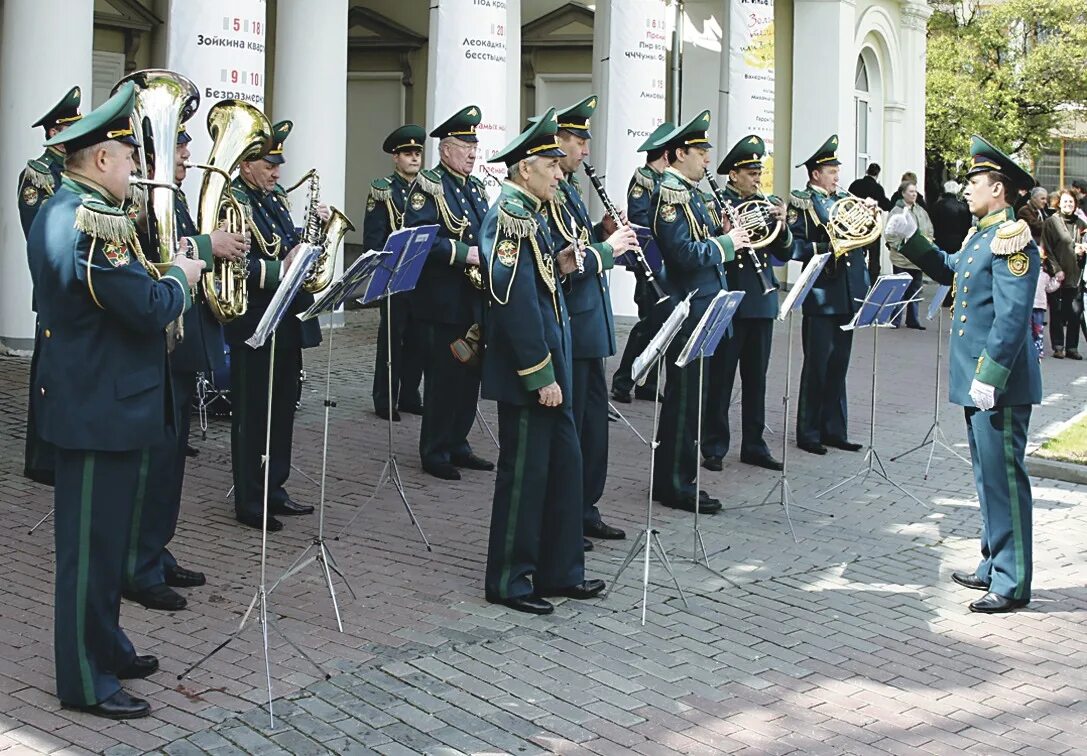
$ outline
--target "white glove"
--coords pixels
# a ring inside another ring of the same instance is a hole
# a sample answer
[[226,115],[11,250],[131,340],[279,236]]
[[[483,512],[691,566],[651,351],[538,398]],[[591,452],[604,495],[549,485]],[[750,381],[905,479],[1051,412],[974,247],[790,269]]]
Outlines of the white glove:
[[884,237],[886,242],[897,246],[911,237],[918,229],[918,224],[913,215],[904,208],[895,208],[890,214],[884,229]]
[[983,411],[991,410],[995,404],[995,387],[973,379],[969,393],[976,407]]

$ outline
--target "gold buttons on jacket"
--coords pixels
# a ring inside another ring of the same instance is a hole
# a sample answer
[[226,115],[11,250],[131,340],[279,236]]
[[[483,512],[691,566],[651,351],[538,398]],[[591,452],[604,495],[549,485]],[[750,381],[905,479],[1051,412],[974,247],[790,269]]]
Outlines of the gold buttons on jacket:
[[962,315],[960,319],[962,323],[963,322],[966,322],[967,318],[965,315]]
[[960,337],[964,335],[964,331],[963,329],[959,329],[958,334]]
[[971,272],[970,271],[966,271],[964,274],[965,279],[966,278],[968,278],[971,276]]
[[967,262],[968,264],[973,262],[974,260],[974,258],[972,257],[968,257]]
[[46,391],[45,387],[41,387],[40,392],[43,397],[46,395]]
[[969,290],[967,286],[964,286],[962,290],[965,295],[966,292],[967,294]]
[[962,303],[962,307],[965,308],[968,306],[968,302],[964,301]]
[[44,334],[45,338],[51,338],[51,330],[49,329],[45,329]]

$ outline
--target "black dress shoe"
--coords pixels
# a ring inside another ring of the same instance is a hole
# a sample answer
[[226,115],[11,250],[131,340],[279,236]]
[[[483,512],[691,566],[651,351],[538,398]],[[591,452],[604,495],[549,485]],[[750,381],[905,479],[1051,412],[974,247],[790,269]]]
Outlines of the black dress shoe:
[[97,704],[88,706],[69,704],[62,701],[62,708],[78,711],[105,718],[119,720],[141,718],[148,716],[150,712],[150,704],[145,700],[133,697],[123,690],[119,690],[108,698]]
[[166,567],[164,571],[166,585],[174,587],[180,587],[185,588],[201,586],[206,583],[206,579],[203,573],[186,569],[176,565],[171,567]]
[[989,587],[989,583],[982,580],[972,573],[965,573],[953,572],[951,577],[954,582],[964,587],[977,590],[982,590],[987,591]]
[[816,442],[798,442],[797,446],[802,450],[811,453],[819,455],[823,455],[827,454],[828,450],[823,444]]
[[607,540],[620,540],[625,539],[626,535],[623,530],[608,525],[602,521],[584,523],[583,530],[585,536]]
[[271,515],[288,516],[295,516],[312,514],[314,511],[314,506],[299,504],[289,498],[282,502],[269,503],[269,510]]
[[[257,529],[263,529],[262,516],[260,513],[254,514],[245,513],[247,514],[237,514],[236,518],[238,522],[246,526]],[[267,530],[270,532],[277,532],[283,529],[283,524],[273,516],[269,515],[267,523]]]
[[1007,613],[1026,606],[1030,601],[1023,599],[1013,599],[1001,596],[995,593],[989,592],[985,596],[968,605],[971,612],[982,613]]
[[[389,411],[387,406],[383,406],[375,408],[375,414],[383,420],[389,420]],[[392,420],[398,423],[401,419],[400,415],[397,409],[393,409],[392,414]]]
[[145,655],[141,656],[136,656],[132,663],[115,673],[120,680],[132,679],[139,679],[148,677],[159,669],[159,663],[157,657],[150,655]]
[[783,464],[769,455],[747,455],[741,454],[740,461],[744,463],[775,471],[779,471],[783,470]]
[[612,389],[611,393],[611,397],[613,401],[625,404],[629,404],[633,401],[629,392],[624,392],[617,389]]
[[422,416],[424,412],[424,407],[422,403],[414,404],[405,404],[401,402],[398,407],[399,412]]
[[424,463],[422,466],[424,471],[431,475],[440,479],[454,481],[461,480],[461,474],[452,464],[443,462],[439,463]]
[[123,591],[123,598],[136,602],[148,609],[167,611],[176,611],[186,608],[187,600],[181,595],[164,584],[160,583],[141,590],[129,590]]
[[488,595],[486,598],[488,602],[500,604],[517,611],[531,614],[542,615],[551,614],[554,610],[554,606],[549,602],[541,598],[534,596],[524,596],[508,598],[502,598]]
[[837,438],[823,438],[822,443],[826,446],[833,447],[841,450],[853,452],[859,451],[863,448],[862,444],[851,442],[845,439]]
[[456,467],[480,471],[490,471],[494,470],[494,463],[477,456],[473,452],[466,456],[454,458],[451,463]]
[[1079,361],[1083,360],[1083,356],[1075,349],[1068,349],[1065,354],[1067,358],[1072,360]]
[[[667,507],[689,512],[695,512],[695,498],[692,494],[676,498],[662,499],[661,504]],[[699,498],[698,505],[698,513],[703,514],[711,515],[720,511],[721,507],[721,502],[711,497],[704,499]]]
[[702,463],[702,467],[711,471],[722,471],[723,467],[723,461],[722,457],[716,456],[711,456],[704,459]]
[[926,330],[926,327],[918,323],[919,324],[907,324],[907,328],[915,330],[918,330],[922,331]]
[[583,537],[583,551],[588,552],[594,550],[594,545],[592,541],[587,538]]
[[543,591],[537,595],[548,597],[562,597],[580,600],[594,598],[604,591],[605,587],[605,581],[598,579],[588,579],[576,585],[550,591]]
[[191,458],[199,455],[199,450],[192,446],[187,444],[185,452],[186,456]]

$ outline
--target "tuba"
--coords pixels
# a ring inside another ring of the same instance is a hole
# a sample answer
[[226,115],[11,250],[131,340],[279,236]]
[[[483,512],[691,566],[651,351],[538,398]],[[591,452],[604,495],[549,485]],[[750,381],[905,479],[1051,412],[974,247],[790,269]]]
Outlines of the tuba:
[[[137,142],[142,177],[131,182],[148,189],[150,194],[150,208],[153,212],[158,243],[153,264],[160,274],[171,266],[178,247],[175,223],[175,194],[177,190],[173,180],[177,135],[180,124],[192,116],[200,103],[199,91],[188,78],[171,71],[160,69],[148,69],[135,72],[121,79],[113,88],[113,92],[130,80],[136,85],[136,97],[132,117],[134,138]],[[167,344],[170,351],[183,339],[183,319],[179,318],[167,327]],[[143,214],[148,217],[148,191],[139,193]],[[149,167],[153,163],[157,178],[150,179]],[[148,155],[147,136],[152,140],[153,153]]]
[[867,246],[879,238],[882,232],[879,209],[868,206],[863,199],[853,196],[848,196],[838,200],[830,207],[825,227],[829,237],[835,260],[852,250]]
[[[218,102],[209,111],[206,124],[214,143],[206,163],[191,165],[204,171],[198,203],[198,231],[207,235],[221,226],[228,232],[244,235],[248,218],[245,211],[229,191],[231,175],[242,161],[255,159],[266,153],[271,146],[272,128],[266,116],[258,109],[242,101],[228,99]],[[216,258],[211,270],[203,273],[201,282],[205,297],[213,314],[219,322],[226,323],[244,314],[247,308],[247,265],[245,260],[235,261]]]
[[341,211],[334,207],[329,208],[330,216],[327,222],[322,222],[317,210],[319,205],[320,181],[316,168],[312,168],[285,191],[289,194],[308,181],[308,198],[307,213],[303,228],[302,243],[321,247],[322,251],[315,260],[301,287],[308,293],[314,294],[322,291],[328,287],[335,273],[335,266],[338,250],[344,236],[355,228],[351,222]]

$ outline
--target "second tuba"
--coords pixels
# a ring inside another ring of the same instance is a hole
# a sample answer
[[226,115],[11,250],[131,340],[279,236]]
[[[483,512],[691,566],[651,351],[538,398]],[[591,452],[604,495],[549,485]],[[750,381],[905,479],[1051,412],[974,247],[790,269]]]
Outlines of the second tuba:
[[[193,165],[204,171],[198,203],[198,231],[207,235],[221,226],[230,233],[245,234],[248,219],[245,210],[234,198],[229,189],[232,174],[242,161],[257,159],[271,149],[272,129],[267,117],[258,109],[242,101],[229,99],[218,102],[209,111],[206,124],[214,143],[206,163]],[[217,320],[226,323],[244,314],[247,309],[247,266],[245,261],[234,261],[215,258],[211,271],[202,273],[202,285],[207,302]]]

